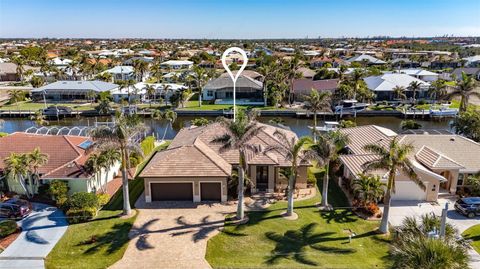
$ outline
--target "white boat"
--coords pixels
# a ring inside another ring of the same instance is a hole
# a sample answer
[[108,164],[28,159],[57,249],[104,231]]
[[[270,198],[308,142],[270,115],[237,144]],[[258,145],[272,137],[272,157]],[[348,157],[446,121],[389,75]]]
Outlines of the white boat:
[[431,109],[430,112],[430,116],[435,117],[442,117],[455,116],[458,114],[459,110],[457,109],[443,108],[439,108],[441,109]]
[[340,113],[340,114],[352,112],[356,112],[364,110],[368,107],[369,104],[365,103],[358,103],[358,101],[353,99],[348,99],[350,100],[342,100],[340,104],[336,106],[335,107],[335,113]]
[[[318,126],[316,127],[316,131],[323,132],[335,131],[338,130],[339,126],[340,123],[335,121],[325,121],[325,125],[323,126]],[[308,126],[308,128],[313,130],[315,128],[312,126]]]

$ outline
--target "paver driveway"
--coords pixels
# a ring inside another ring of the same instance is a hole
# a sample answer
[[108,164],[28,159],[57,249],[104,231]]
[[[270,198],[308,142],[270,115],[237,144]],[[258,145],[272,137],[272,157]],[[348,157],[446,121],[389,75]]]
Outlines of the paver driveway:
[[211,268],[205,259],[207,240],[218,233],[218,229],[223,226],[225,215],[235,211],[235,206],[215,203],[211,204],[195,204],[191,202],[155,202],[145,205],[143,195],[137,202],[136,206],[139,210],[139,214],[130,233],[131,240],[124,255],[124,258],[115,264],[111,268],[194,268],[198,269]]

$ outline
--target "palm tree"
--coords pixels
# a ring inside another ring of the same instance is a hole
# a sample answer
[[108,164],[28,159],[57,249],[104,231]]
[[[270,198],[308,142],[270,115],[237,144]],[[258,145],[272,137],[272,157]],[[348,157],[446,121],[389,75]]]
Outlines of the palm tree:
[[43,77],[39,76],[33,76],[30,81],[30,85],[31,84],[33,88],[37,88],[41,87],[45,83],[45,79]]
[[97,97],[97,93],[94,91],[93,90],[89,90],[86,94],[86,96],[84,96],[88,99],[86,100],[90,100],[91,104],[91,106],[92,106],[94,102],[96,97]]
[[308,145],[312,144],[312,141],[310,137],[303,137],[297,140],[295,136],[289,136],[283,131],[276,130],[273,135],[276,137],[280,144],[276,145],[271,145],[267,146],[264,150],[264,154],[274,151],[278,152],[285,157],[285,160],[290,163],[287,193],[287,200],[288,202],[286,216],[293,216],[293,206],[294,201],[293,196],[296,183],[298,165],[310,159],[317,159],[315,152],[307,149]]
[[145,131],[144,125],[140,123],[139,119],[135,116],[127,116],[117,113],[113,127],[104,126],[100,126],[93,129],[90,134],[93,139],[94,139],[96,147],[104,150],[107,149],[115,149],[119,151],[121,156],[122,179],[123,199],[123,215],[131,215],[131,210],[129,198],[129,194],[127,170],[130,152],[133,152],[143,156],[143,153],[137,140],[135,137]]
[[224,128],[223,134],[213,139],[211,142],[221,144],[220,152],[224,152],[231,149],[237,150],[239,151],[238,172],[238,196],[237,219],[242,220],[244,219],[244,197],[245,171],[248,171],[248,165],[246,159],[247,152],[256,152],[259,150],[248,142],[261,131],[265,128],[257,124],[254,114],[246,115],[244,111],[238,110],[236,119],[235,121],[221,117],[218,121],[220,125]]
[[315,151],[318,158],[318,162],[325,165],[324,172],[324,177],[322,189],[322,199],[321,204],[324,208],[328,206],[328,198],[329,180],[330,168],[331,162],[336,161],[339,156],[339,151],[345,148],[349,141],[348,136],[338,131],[330,132],[320,135],[317,142],[311,146],[311,150]]
[[353,86],[353,99],[356,99],[357,95],[361,88],[363,80],[363,78],[365,74],[361,69],[354,69],[354,70],[351,77],[351,83]]
[[457,82],[457,87],[456,85],[455,90],[445,95],[444,99],[450,100],[454,98],[455,97],[461,97],[460,105],[459,110],[461,112],[465,112],[467,109],[469,102],[469,97],[471,96],[475,96],[479,98],[480,98],[480,93],[475,91],[477,84],[475,80],[472,76],[469,76],[462,72],[462,78],[461,80]]
[[389,212],[391,203],[391,197],[392,193],[395,193],[395,180],[397,173],[402,172],[411,180],[417,184],[421,188],[425,190],[425,186],[416,173],[410,160],[409,155],[413,150],[414,148],[412,144],[400,144],[396,138],[393,138],[390,142],[388,148],[382,146],[377,144],[370,144],[365,146],[364,149],[379,156],[379,158],[375,160],[364,163],[364,172],[370,172],[376,170],[386,170],[388,175],[387,182],[387,186],[384,198],[384,209],[381,224],[379,230],[382,233],[388,233]]
[[18,76],[20,81],[23,81],[23,74],[25,70],[24,68],[25,62],[24,58],[20,56],[15,56],[17,57],[12,57],[12,59],[11,59],[14,64],[16,64],[16,72]]
[[413,103],[415,106],[416,102],[416,93],[421,89],[422,83],[419,81],[413,81],[409,84],[408,88],[413,94]]
[[106,188],[108,181],[108,170],[117,163],[121,161],[121,155],[120,153],[117,149],[109,148],[100,153],[100,154],[103,158],[103,168],[107,171],[105,177],[105,183],[101,184],[103,192],[105,193],[107,192],[107,188]]
[[34,193],[33,186],[35,184],[36,184],[40,177],[39,174],[38,169],[48,163],[48,155],[43,153],[42,154],[40,150],[37,146],[32,152],[27,153],[26,157],[27,157],[28,162],[29,166],[28,166],[30,174],[32,175],[33,182],[30,182],[31,191],[32,195]]
[[[153,97],[153,101],[155,101],[156,97],[156,88],[152,86],[154,85],[149,84],[149,85],[146,86],[146,92],[149,98],[149,100],[152,95]],[[152,106],[152,102],[150,100],[150,106],[149,104],[150,108]]]
[[383,197],[385,184],[386,183],[382,183],[379,176],[375,176],[363,174],[359,174],[357,178],[353,181],[352,186],[354,195],[365,205],[369,203],[377,203],[380,198]]
[[164,84],[163,87],[162,91],[164,96],[165,106],[169,105],[168,104],[168,94],[172,92],[171,85],[167,84]]
[[21,186],[29,199],[31,197],[30,193],[26,186],[25,179],[28,175],[28,161],[25,154],[20,154],[13,152],[4,160],[4,168],[6,177],[18,182]]
[[97,182],[101,182],[101,176],[102,170],[105,166],[105,160],[103,156],[103,154],[93,153],[88,158],[85,164],[86,169],[92,174],[93,174]]
[[157,110],[153,112],[152,117],[159,120],[166,120],[167,122],[162,139],[162,141],[165,139],[166,133],[169,127],[171,127],[176,120],[177,118],[177,113],[174,111],[170,109],[168,109],[163,112],[161,110]]
[[35,121],[35,123],[39,126],[49,125],[48,124],[50,123],[46,120],[46,116],[40,111],[36,111],[35,114],[30,117],[31,120]]
[[314,142],[316,142],[317,122],[317,113],[320,111],[331,111],[331,107],[330,103],[331,99],[331,93],[327,91],[322,91],[321,93],[316,90],[312,88],[311,91],[310,95],[304,97],[306,102],[306,107],[309,111],[313,113],[314,124],[312,133],[313,133]]
[[401,86],[398,86],[398,85],[393,88],[393,92],[397,99],[401,100],[405,100],[407,97],[405,93],[405,87]]
[[7,92],[9,96],[9,102],[13,104],[17,104],[17,108],[19,108],[18,102],[23,101],[25,98],[25,93],[23,90],[17,89],[10,89],[12,90],[8,90]]
[[112,109],[111,105],[110,104],[110,100],[107,98],[100,98],[100,100],[98,104],[95,108],[98,113],[102,115],[106,115],[111,113]]
[[193,69],[194,74],[192,74],[193,79],[194,78],[198,92],[199,103],[199,107],[201,107],[202,103],[202,93],[204,85],[208,79],[207,71],[203,68],[198,66],[194,66]]
[[446,95],[446,85],[444,80],[439,79],[437,80],[432,82],[428,90],[429,97],[436,101]]

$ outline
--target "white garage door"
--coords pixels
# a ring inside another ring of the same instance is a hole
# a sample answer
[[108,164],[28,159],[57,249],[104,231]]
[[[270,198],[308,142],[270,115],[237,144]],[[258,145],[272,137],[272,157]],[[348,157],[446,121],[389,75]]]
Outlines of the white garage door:
[[395,184],[396,192],[392,196],[392,200],[422,200],[422,201],[426,199],[426,192],[424,191],[413,182],[411,181],[396,181]]

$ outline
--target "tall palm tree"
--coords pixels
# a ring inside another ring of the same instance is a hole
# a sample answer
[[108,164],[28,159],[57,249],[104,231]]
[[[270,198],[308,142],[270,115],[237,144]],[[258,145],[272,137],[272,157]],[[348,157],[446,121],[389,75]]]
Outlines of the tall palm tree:
[[17,104],[17,108],[19,108],[18,106],[18,102],[23,101],[25,98],[25,93],[23,90],[17,89],[10,89],[12,90],[8,90],[7,92],[9,96],[9,102],[13,104]]
[[302,73],[297,71],[301,66],[301,63],[299,58],[296,54],[291,60],[286,63],[286,74],[285,78],[287,79],[288,89],[288,95],[287,99],[289,104],[291,104],[293,92],[293,81],[302,77]]
[[386,170],[388,175],[387,180],[387,185],[384,198],[384,209],[381,224],[379,230],[382,233],[388,233],[388,228],[389,214],[391,202],[391,197],[392,193],[395,193],[395,180],[397,173],[402,172],[411,180],[417,184],[421,188],[425,190],[425,186],[418,176],[413,167],[413,165],[409,158],[409,154],[413,151],[414,148],[412,144],[400,144],[396,137],[390,141],[388,148],[382,146],[377,144],[370,144],[365,146],[364,149],[379,156],[379,158],[375,160],[364,163],[364,172],[370,172],[376,170]]
[[475,91],[477,84],[473,76],[469,76],[462,72],[462,80],[458,81],[454,91],[450,92],[451,93],[446,94],[444,98],[450,100],[454,98],[455,97],[461,97],[460,105],[459,110],[461,112],[465,112],[467,109],[470,97],[473,96],[480,98],[480,92]]
[[248,152],[256,152],[259,150],[248,142],[261,131],[264,127],[258,125],[253,114],[247,115],[242,111],[238,109],[235,121],[221,117],[218,121],[220,125],[224,128],[223,134],[220,135],[212,140],[213,143],[221,144],[220,151],[222,152],[233,149],[239,151],[238,170],[238,194],[237,219],[242,220],[244,219],[244,195],[245,171],[248,171],[248,166],[246,156]]
[[100,126],[93,129],[90,134],[94,140],[97,147],[103,150],[108,149],[115,149],[119,151],[121,156],[122,179],[123,201],[123,215],[131,215],[131,210],[129,196],[128,179],[127,170],[130,153],[133,152],[143,156],[142,151],[136,137],[145,131],[145,127],[136,116],[127,116],[117,113],[115,118],[113,127],[104,126]]
[[156,88],[152,86],[154,85],[149,84],[149,85],[146,86],[146,92],[150,100],[150,105],[149,105],[151,108],[152,104],[151,99],[150,99],[153,95],[153,101],[155,101],[156,97]]
[[199,103],[199,107],[201,107],[202,103],[202,94],[203,88],[208,80],[208,78],[207,71],[203,68],[198,66],[194,66],[193,68],[193,72],[192,77],[194,78],[198,92]]
[[412,81],[407,88],[411,91],[412,91],[413,95],[413,103],[415,106],[416,102],[416,97],[417,91],[419,91],[421,89],[422,83],[418,81]]
[[158,110],[157,110],[153,112],[152,117],[159,120],[166,120],[167,122],[162,139],[163,140],[165,139],[166,133],[169,128],[170,127],[171,127],[176,120],[177,118],[177,114],[174,110],[168,109],[164,111]]
[[87,170],[88,171],[94,175],[96,181],[100,183],[101,183],[101,180],[102,170],[105,166],[105,160],[103,154],[97,153],[92,153],[94,154],[90,154],[85,164],[85,166]]
[[163,86],[162,93],[163,91],[165,106],[169,105],[168,104],[168,95],[172,93],[173,90],[172,89],[171,85],[167,84],[164,84]]
[[288,202],[286,216],[292,216],[293,214],[294,201],[293,196],[296,183],[298,166],[302,162],[306,161],[309,159],[317,159],[315,152],[307,149],[308,145],[312,144],[312,141],[310,137],[303,137],[298,139],[294,136],[289,137],[286,133],[282,131],[276,130],[273,135],[274,135],[280,143],[277,145],[271,145],[267,146],[264,150],[264,154],[274,151],[278,152],[284,156],[286,161],[290,163],[290,170],[288,182],[287,197]]
[[343,149],[348,144],[349,140],[348,136],[338,131],[334,131],[323,134],[319,136],[317,142],[311,146],[311,150],[315,151],[318,158],[318,162],[324,165],[324,177],[322,189],[322,199],[321,204],[324,208],[328,206],[328,198],[329,180],[330,168],[331,162],[336,161],[339,156],[339,151]]
[[85,98],[86,97],[89,101],[90,99],[91,105],[92,106],[94,102],[96,97],[97,97],[97,92],[93,91],[94,90],[89,90],[86,94]]
[[304,98],[306,102],[306,107],[309,111],[313,113],[314,124],[312,132],[313,136],[314,142],[316,142],[317,122],[317,113],[321,111],[330,111],[331,113],[331,104],[330,106],[331,98],[331,93],[327,91],[324,91],[320,92],[312,88],[310,94],[305,96]]
[[406,100],[407,97],[405,93],[405,87],[401,86],[398,86],[398,85],[393,88],[393,92],[397,99],[402,100]]
[[17,57],[12,57],[12,59],[11,59],[14,64],[16,64],[16,72],[18,76],[20,81],[23,81],[23,75],[25,70],[24,68],[25,62],[24,58],[20,56],[15,56]]
[[351,76],[351,83],[353,87],[353,98],[356,99],[357,95],[361,89],[362,84],[364,75],[365,75],[364,71],[363,71],[360,69],[354,69],[354,70]]
[[428,93],[430,97],[431,98],[435,101],[436,101],[444,97],[446,93],[446,85],[444,80],[439,79],[437,80],[432,82],[428,90]]
[[48,163],[48,155],[41,152],[40,148],[36,147],[33,151],[26,154],[26,157],[28,161],[29,166],[28,166],[30,174],[33,175],[29,178],[34,179],[30,181],[31,193],[33,194],[34,192],[33,187],[38,181],[40,177],[39,174],[38,169]]
[[30,193],[26,186],[25,180],[28,175],[28,161],[25,154],[20,154],[12,152],[4,161],[4,168],[6,176],[11,179],[18,182],[21,186],[29,199],[31,197]]
[[108,181],[108,170],[110,169],[116,164],[121,161],[121,155],[120,153],[117,149],[109,148],[99,153],[102,155],[103,159],[103,168],[107,171],[105,176],[105,180],[104,184],[101,184],[103,192],[105,193],[107,192],[107,188],[106,188]]
[[35,114],[30,117],[31,120],[35,121],[35,122],[38,126],[42,126],[50,124],[49,123],[47,119],[46,121],[46,116],[40,111],[36,111]]

